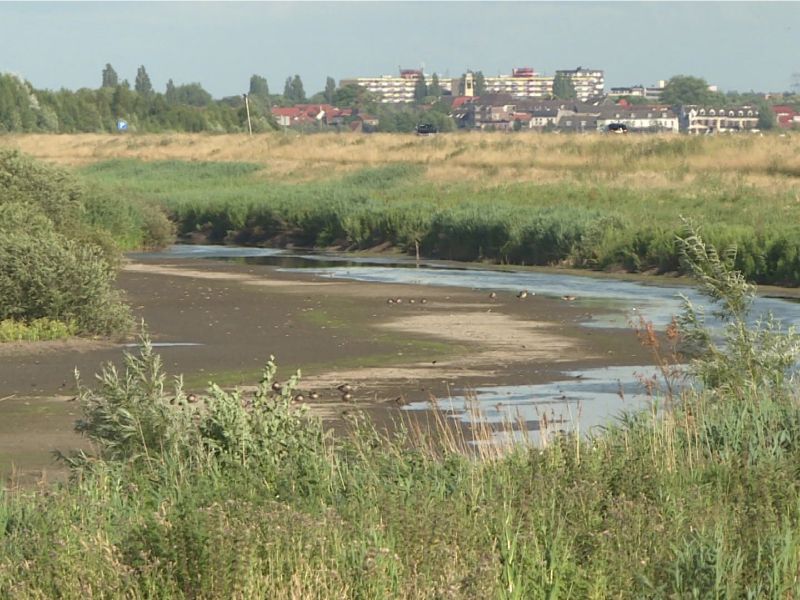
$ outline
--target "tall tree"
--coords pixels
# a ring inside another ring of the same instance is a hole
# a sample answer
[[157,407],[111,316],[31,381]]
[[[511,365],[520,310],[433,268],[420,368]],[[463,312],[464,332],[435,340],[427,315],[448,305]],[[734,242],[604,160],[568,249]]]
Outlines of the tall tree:
[[485,78],[481,70],[474,73],[474,96],[480,96],[484,94],[486,90]]
[[423,103],[425,99],[428,95],[428,91],[427,86],[425,79],[424,74],[421,73],[419,78],[416,81],[414,91],[414,99],[415,103],[419,104]]
[[176,87],[171,77],[166,84],[165,99],[168,105],[172,105],[177,104],[177,98]]
[[115,88],[118,84],[118,76],[116,72],[110,63],[107,63],[104,68],[102,72],[102,88]]
[[707,105],[717,103],[724,103],[725,99],[724,95],[717,92],[710,91],[708,84],[705,79],[689,76],[678,75],[671,78],[667,83],[661,95],[660,101],[669,105]]
[[249,94],[251,96],[256,96],[265,99],[268,97],[269,93],[268,83],[265,77],[255,74],[250,77]]
[[138,68],[134,87],[135,91],[144,96],[150,96],[153,92],[152,84],[144,66],[143,65]]
[[553,87],[553,96],[558,99],[568,100],[577,98],[576,90],[570,77],[562,73],[558,73],[554,78]]
[[296,74],[293,78],[290,85],[291,91],[291,95],[293,102],[298,103],[302,103],[306,101],[306,97],[302,81],[299,75]]
[[438,98],[442,95],[442,91],[439,80],[438,76],[435,72],[432,76],[431,83],[427,91],[429,96],[432,96]]
[[757,126],[760,130],[770,130],[775,128],[777,124],[775,113],[771,106],[765,100],[761,100],[755,103],[758,108],[759,114]]
[[333,104],[336,91],[336,82],[332,77],[328,76],[326,80],[325,88],[323,93],[326,103]]

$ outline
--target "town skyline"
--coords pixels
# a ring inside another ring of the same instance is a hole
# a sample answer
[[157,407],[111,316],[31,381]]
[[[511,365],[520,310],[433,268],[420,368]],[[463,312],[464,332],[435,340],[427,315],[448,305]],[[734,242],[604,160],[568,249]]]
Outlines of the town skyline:
[[178,83],[199,82],[216,98],[243,92],[251,73],[266,76],[273,91],[279,92],[286,77],[299,74],[310,92],[324,88],[325,78],[344,79],[397,73],[398,68],[424,68],[426,72],[455,77],[470,69],[489,75],[507,74],[515,67],[531,67],[544,74],[579,66],[605,70],[607,87],[646,85],[680,74],[700,76],[724,90],[776,92],[790,90],[800,69],[800,42],[792,22],[800,22],[800,3],[656,3],[598,2],[469,3],[453,2],[419,3],[110,3],[106,4],[8,3],[0,5],[0,33],[10,50],[0,57],[0,71],[21,75],[40,89],[97,87],[102,65],[112,63],[122,79],[133,81],[138,65],[145,65],[156,89],[163,90],[170,77]]

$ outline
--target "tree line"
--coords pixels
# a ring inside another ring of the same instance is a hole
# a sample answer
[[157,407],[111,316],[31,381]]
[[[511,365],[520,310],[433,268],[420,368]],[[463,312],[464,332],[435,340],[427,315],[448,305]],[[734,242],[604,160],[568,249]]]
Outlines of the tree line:
[[[98,88],[62,89],[56,91],[36,88],[28,81],[14,74],[0,74],[0,133],[67,133],[116,132],[119,120],[124,120],[131,131],[146,132],[176,131],[224,133],[246,131],[247,116],[243,94],[216,99],[198,83],[177,84],[170,78],[163,92],[155,90],[145,66],[138,67],[133,83],[121,78],[111,64],[106,64],[102,71]],[[442,91],[435,76],[429,85],[422,81],[416,106],[396,108],[382,105],[377,97],[355,85],[339,87],[331,76],[327,78],[324,90],[310,96],[306,94],[301,77],[296,74],[287,78],[282,93],[271,93],[266,77],[254,73],[250,80],[247,94],[253,131],[260,132],[279,128],[271,114],[272,106],[292,106],[299,103],[325,103],[355,109],[355,113],[370,113],[379,117],[382,131],[412,131],[420,120],[432,122],[442,130],[453,129],[448,106],[441,101]]]

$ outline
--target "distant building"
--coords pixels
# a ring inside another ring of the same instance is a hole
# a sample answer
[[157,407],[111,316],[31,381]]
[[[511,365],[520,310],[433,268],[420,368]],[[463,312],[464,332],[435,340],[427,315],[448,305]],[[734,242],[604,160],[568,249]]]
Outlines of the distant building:
[[666,81],[660,80],[656,85],[648,87],[641,85],[629,87],[614,87],[610,89],[608,96],[613,98],[624,97],[640,97],[653,102],[658,102],[666,85]]
[[[399,76],[385,75],[374,77],[359,77],[351,79],[345,79],[340,81],[341,86],[353,84],[360,86],[378,97],[382,103],[414,103],[414,94],[417,82],[421,77],[425,77],[427,85],[431,83],[432,76],[425,76],[422,70],[412,69],[401,69]],[[447,93],[453,93],[453,80],[449,78],[440,78],[439,82],[440,88]]]
[[624,125],[627,132],[671,132],[678,133],[680,129],[679,116],[669,107],[661,105],[635,105],[630,107],[612,106],[606,106],[600,107],[597,122],[597,129],[601,131],[608,131],[613,125]]
[[772,108],[776,118],[777,125],[782,128],[788,129],[794,127],[800,127],[800,114],[793,107],[786,105],[774,105]]
[[[290,107],[272,107],[271,112],[277,123],[282,127],[307,129],[311,127],[319,128],[328,127],[340,127],[347,126],[351,128],[366,131],[375,131],[379,125],[379,121],[377,117],[363,113],[359,113],[354,109],[346,108],[342,109],[325,103],[320,104],[300,104]],[[352,125],[357,122],[356,128]]]
[[575,90],[577,99],[581,101],[586,101],[592,98],[600,97],[604,95],[604,72],[600,70],[584,68],[580,66],[572,70],[556,70],[556,77],[560,76],[568,78],[571,82]]
[[554,77],[537,74],[532,67],[513,68],[511,75],[484,76],[485,92],[492,94],[507,94],[515,97],[532,98],[543,98],[552,96]]
[[681,128],[689,133],[696,134],[745,131],[757,130],[759,114],[758,108],[750,105],[745,105],[734,107],[723,107],[690,105],[681,107],[680,119],[681,123]]

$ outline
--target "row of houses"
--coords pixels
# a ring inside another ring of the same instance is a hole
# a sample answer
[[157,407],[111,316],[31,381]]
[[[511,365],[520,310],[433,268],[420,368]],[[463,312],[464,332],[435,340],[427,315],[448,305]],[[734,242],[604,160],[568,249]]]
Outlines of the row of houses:
[[472,98],[464,97],[454,98],[452,116],[461,128],[484,130],[536,129],[581,132],[597,131],[640,132],[670,132],[709,133],[758,130],[759,108],[749,105],[722,107],[683,106],[678,110],[662,104],[630,105],[626,103],[615,104],[605,101],[590,103],[574,101],[517,99],[509,95],[495,94]]
[[508,95],[485,95],[477,98],[455,98],[453,104],[453,116],[460,128],[486,130],[513,130],[528,129],[576,131],[581,132],[608,130],[612,124],[625,124],[623,130],[638,131],[680,131],[679,117],[670,107],[659,105],[624,106],[599,102],[593,103],[557,100],[532,100],[516,99]]
[[353,131],[375,131],[379,125],[379,120],[376,116],[361,112],[357,109],[345,108],[340,108],[324,103],[322,104],[297,104],[291,107],[272,107],[271,113],[278,125],[287,128],[307,129],[321,127],[347,128]]
[[[685,105],[678,109],[662,104],[631,105],[623,101],[614,104],[608,100],[589,102],[517,98],[507,94],[485,94],[481,96],[459,96],[452,99],[451,116],[459,128],[479,130],[553,130],[569,132],[611,131],[620,132],[683,132],[698,134],[757,131],[759,123],[759,108],[751,105],[731,106],[707,106]],[[368,132],[378,130],[380,123],[378,118],[357,109],[340,108],[327,104],[299,104],[292,107],[274,107],[271,113],[280,126],[301,129],[328,127]],[[782,128],[800,127],[800,113],[788,106],[774,106],[777,123]]]

